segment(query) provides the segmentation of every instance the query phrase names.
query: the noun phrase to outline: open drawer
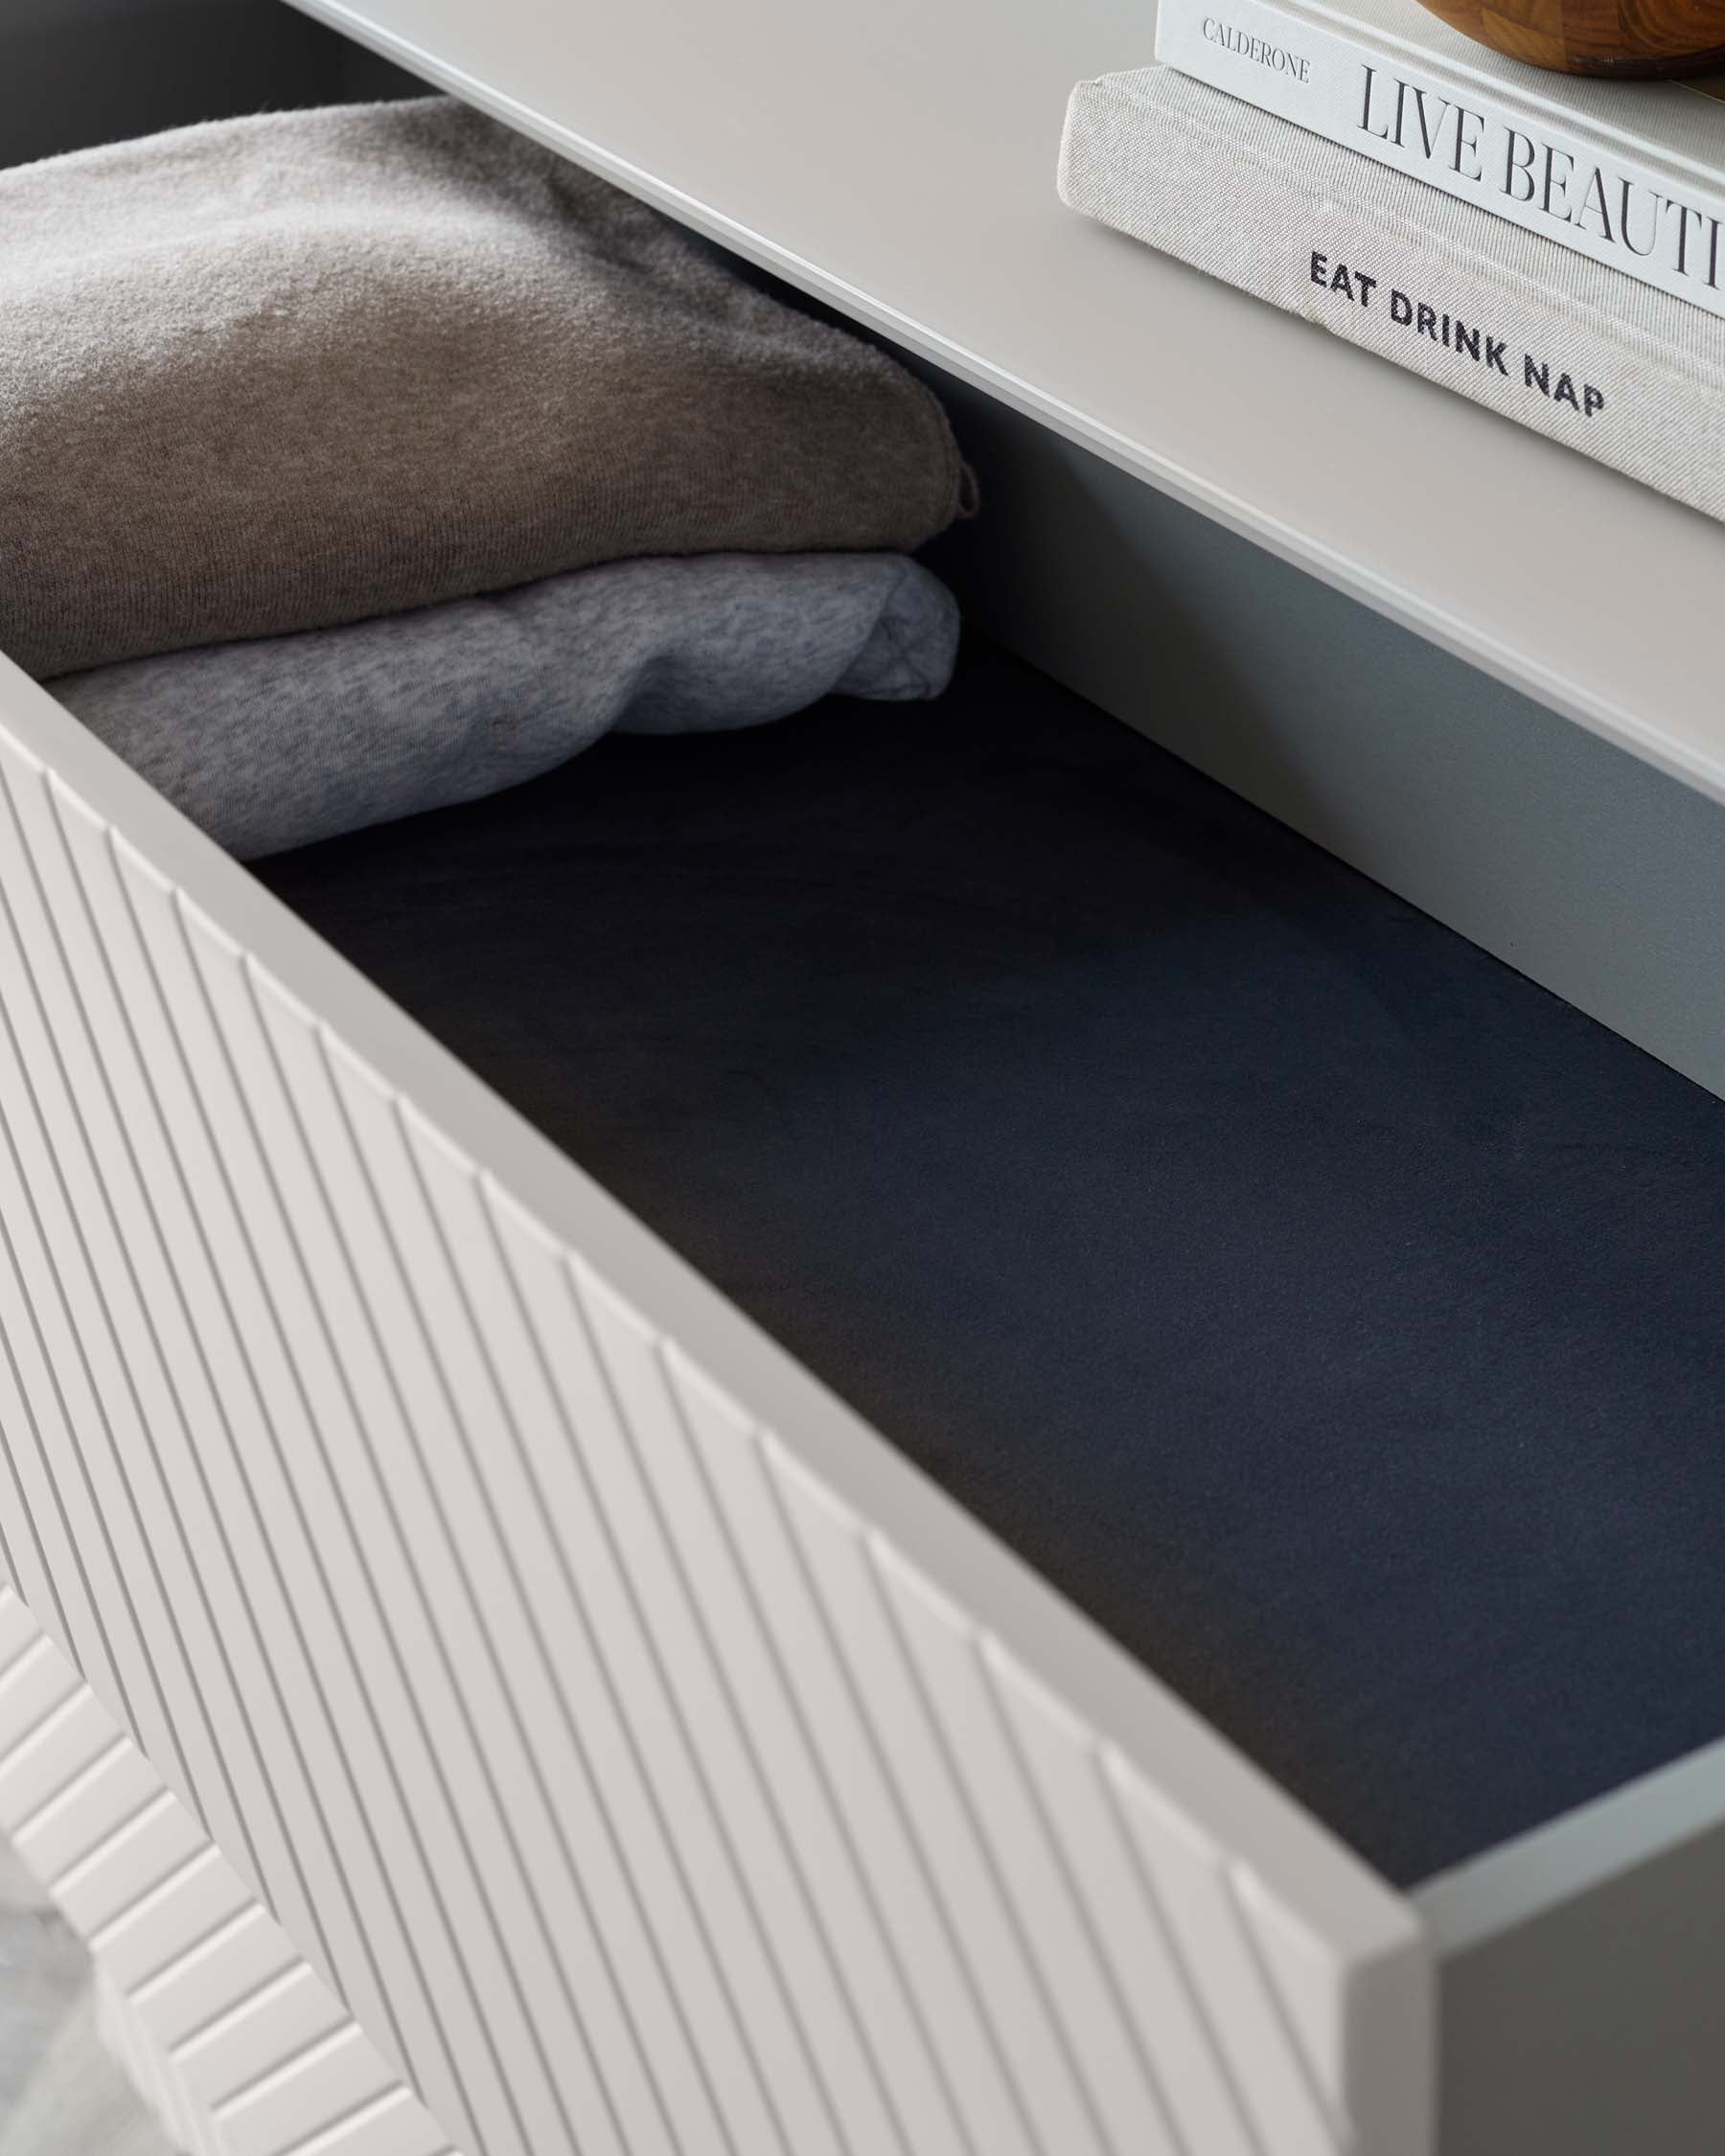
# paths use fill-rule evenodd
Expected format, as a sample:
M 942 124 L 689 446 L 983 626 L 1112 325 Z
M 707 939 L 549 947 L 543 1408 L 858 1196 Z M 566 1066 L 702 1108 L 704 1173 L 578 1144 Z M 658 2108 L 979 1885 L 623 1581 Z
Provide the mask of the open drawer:
M 1725 1108 L 985 647 L 947 704 L 905 718 L 839 711 L 712 744 L 617 743 L 517 794 L 242 870 L 203 839 L 13 668 L 0 674 L 0 1820 L 99 1952 L 121 2030 L 187 2145 L 243 2156 L 550 2156 L 557 2150 L 800 2156 L 1405 2156 L 1710 2148 L 1720 2109 L 1725 1618 L 1713 1284 L 1725 1236 Z

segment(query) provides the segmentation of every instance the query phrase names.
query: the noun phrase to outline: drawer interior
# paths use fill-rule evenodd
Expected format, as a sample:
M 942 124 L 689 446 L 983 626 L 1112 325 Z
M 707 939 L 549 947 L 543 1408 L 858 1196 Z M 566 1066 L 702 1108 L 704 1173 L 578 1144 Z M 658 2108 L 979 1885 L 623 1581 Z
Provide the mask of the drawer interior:
M 975 643 L 943 701 L 893 710 L 837 702 L 763 731 L 700 740 L 614 739 L 530 787 L 261 863 L 275 891 L 962 1502 L 1397 1883 L 1413 1884 L 1716 1736 L 1725 1726 L 1725 1351 L 1717 1313 L 1725 1225 L 1725 1105 L 1002 653 Z

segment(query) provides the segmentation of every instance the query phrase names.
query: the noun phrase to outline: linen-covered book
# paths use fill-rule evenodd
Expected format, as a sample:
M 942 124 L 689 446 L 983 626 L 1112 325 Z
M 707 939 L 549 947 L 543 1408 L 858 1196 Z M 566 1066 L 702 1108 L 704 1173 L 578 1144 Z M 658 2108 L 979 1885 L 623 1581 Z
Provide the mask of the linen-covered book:
M 1059 167 L 1059 190 L 1068 205 L 1468 397 L 1714 516 L 1725 519 L 1725 332 L 1714 317 L 1659 290 L 1598 267 L 1543 235 L 1530 232 L 1161 65 L 1080 83 L 1070 102 Z
M 1725 312 L 1725 81 L 1602 81 L 1552 73 L 1502 56 L 1460 35 L 1412 0 L 1159 0 L 1155 57 L 1182 72 L 1618 270 L 1719 315 Z

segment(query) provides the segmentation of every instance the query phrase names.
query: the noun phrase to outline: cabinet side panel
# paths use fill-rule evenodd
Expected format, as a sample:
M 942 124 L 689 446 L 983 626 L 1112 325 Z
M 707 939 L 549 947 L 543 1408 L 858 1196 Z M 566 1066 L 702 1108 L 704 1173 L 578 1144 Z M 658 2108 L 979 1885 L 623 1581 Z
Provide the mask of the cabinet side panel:
M 1714 1746 L 1426 1886 L 1418 1895 L 1441 1949 L 1439 2146 L 1444 2156 L 1521 2156 L 1549 2149 L 1570 2156 L 1611 2156 L 1644 2147 L 1666 2156 L 1714 2156 L 1725 2113 L 1725 1746 Z

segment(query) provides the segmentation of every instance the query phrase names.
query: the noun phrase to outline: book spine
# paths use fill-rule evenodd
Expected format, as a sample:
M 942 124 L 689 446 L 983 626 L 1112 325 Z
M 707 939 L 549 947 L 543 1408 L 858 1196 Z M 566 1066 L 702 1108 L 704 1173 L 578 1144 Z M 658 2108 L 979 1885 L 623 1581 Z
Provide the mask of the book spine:
M 1195 87 L 1184 101 L 1116 102 L 1106 81 L 1079 86 L 1070 103 L 1061 157 L 1059 190 L 1068 205 L 1716 518 L 1725 521 L 1725 435 L 1718 377 L 1656 361 L 1577 312 L 1566 297 L 1483 270 L 1479 252 L 1411 239 L 1405 202 L 1386 213 L 1326 179 L 1320 167 L 1334 163 L 1336 150 L 1315 149 L 1299 171 L 1253 154 L 1223 156 L 1226 100 Z M 1181 106 L 1193 99 L 1208 100 L 1202 121 Z
M 1725 316 L 1725 199 L 1541 114 L 1522 109 L 1478 81 L 1464 81 L 1331 18 L 1274 0 L 1159 0 L 1155 57 L 1181 73 L 1432 186 L 1714 314 Z

